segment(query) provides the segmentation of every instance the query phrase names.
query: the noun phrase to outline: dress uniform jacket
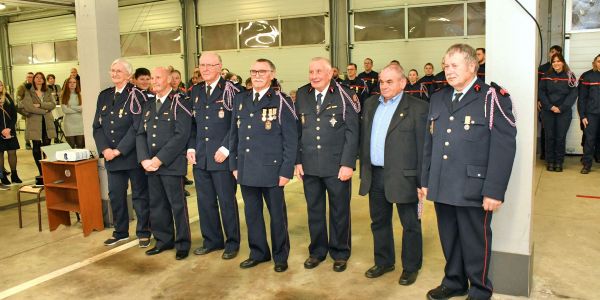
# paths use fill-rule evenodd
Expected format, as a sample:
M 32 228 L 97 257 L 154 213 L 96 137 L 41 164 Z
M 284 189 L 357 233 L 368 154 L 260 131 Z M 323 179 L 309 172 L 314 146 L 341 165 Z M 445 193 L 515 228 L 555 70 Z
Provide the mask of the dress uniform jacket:
M 452 103 L 453 87 L 448 87 L 432 95 L 425 138 L 421 185 L 428 188 L 428 200 L 455 206 L 481 207 L 484 196 L 503 201 L 512 168 L 516 144 L 516 128 L 510 125 L 502 115 L 497 105 L 494 106 L 493 128 L 489 129 L 491 100 L 485 106 L 485 96 L 490 87 L 478 78 L 452 111 Z M 500 105 L 510 120 L 514 120 L 510 99 L 497 91 Z
M 241 185 L 256 187 L 273 187 L 278 186 L 280 176 L 291 179 L 293 177 L 298 141 L 297 122 L 291 110 L 293 106 L 291 99 L 285 96 L 285 102 L 281 104 L 280 97 L 273 89 L 269 89 L 255 106 L 253 102 L 253 90 L 246 91 L 235 95 L 229 143 L 230 154 L 229 159 L 231 171 L 238 170 L 237 182 Z M 262 121 L 264 113 L 265 118 L 269 118 L 269 110 L 277 118 L 271 121 Z
M 433 92 L 436 92 L 442 89 L 448 85 L 444 71 L 441 71 L 434 76 L 432 86 Z M 431 93 L 430 96 L 431 98 Z
M 364 72 L 359 73 L 357 77 L 364 80 L 366 82 L 370 92 L 372 92 L 376 90 L 376 86 L 378 91 L 378 82 L 379 76 L 378 78 L 379 73 L 372 71 L 368 73 Z
M 584 73 L 581 78 L 579 84 L 579 90 L 578 111 L 581 118 L 586 118 L 588 114 L 593 114 L 600 115 L 600 71 L 595 71 L 591 70 Z
M 111 171 L 128 170 L 140 167 L 136 153 L 136 135 L 142 116 L 142 102 L 131 104 L 132 99 L 128 96 L 134 86 L 131 84 L 127 84 L 120 95 L 115 98 L 115 87 L 111 87 L 104 90 L 99 94 L 97 102 L 97 107 L 93 123 L 93 134 L 100 157 L 104 149 L 116 149 L 122 153 L 110 161 L 105 161 L 106 170 Z M 142 99 L 142 95 L 137 98 Z
M 578 96 L 576 86 L 569 86 L 570 75 L 566 72 L 557 73 L 553 71 L 544 75 L 540 79 L 538 95 L 542 103 L 542 110 L 550 111 L 552 106 L 558 107 L 562 113 L 570 111 Z
M 428 108 L 427 103 L 408 94 L 404 93 L 389 125 L 386 137 L 384 159 L 385 163 L 384 174 L 384 186 L 386 199 L 393 203 L 413 203 L 418 201 L 416 189 L 421 187 L 421 169 L 425 127 Z M 371 131 L 376 110 L 379 104 L 379 96 L 372 96 L 367 101 L 363 111 L 363 136 L 361 146 L 361 181 L 359 194 L 364 195 L 368 194 L 371 187 L 372 175 L 370 152 Z
M 427 93 L 429 97 L 432 95 L 433 91 L 433 87 L 434 79 L 435 75 L 426 75 L 419 79 L 418 83 L 424 85 L 427 90 Z
M 359 138 L 359 123 L 358 114 L 347 100 L 342 99 L 339 88 L 332 80 L 318 112 L 316 108 L 315 90 L 309 84 L 302 87 L 297 91 L 296 111 L 300 120 L 300 139 L 296 164 L 302 164 L 305 175 L 324 177 L 337 176 L 341 165 L 355 169 Z M 355 93 L 344 87 L 345 92 L 352 97 Z M 345 120 L 342 118 L 345 107 Z
M 227 103 L 224 102 L 224 92 L 226 85 L 226 80 L 220 78 L 215 88 L 211 93 L 209 98 L 206 97 L 206 83 L 204 82 L 193 86 L 190 97 L 193 103 L 194 113 L 194 125 L 187 144 L 189 149 L 195 149 L 196 153 L 196 163 L 195 168 L 212 171 L 220 170 L 224 171 L 229 169 L 229 163 L 227 159 L 222 163 L 216 163 L 213 157 L 217 150 L 221 147 L 229 148 L 229 134 L 231 123 L 231 111 L 226 108 Z
M 485 63 L 481 64 L 480 64 L 478 68 L 477 75 L 478 78 L 485 82 Z
M 156 156 L 162 163 L 161 167 L 154 173 L 160 175 L 170 175 L 183 176 L 187 174 L 186 146 L 188 141 L 191 129 L 191 103 L 183 93 L 173 90 L 167 97 L 157 113 L 156 110 L 156 97 L 147 102 L 143 110 L 143 122 L 139 128 L 137 136 L 137 153 L 138 163 L 147 159 L 151 159 Z M 174 97 L 179 94 L 179 101 L 180 105 L 176 104 Z
M 370 93 L 369 88 L 367 84 L 363 79 L 357 77 L 353 80 L 347 79 L 341 82 L 343 83 L 341 84 L 345 85 L 351 90 L 359 97 L 361 105 L 363 104 L 365 100 L 369 97 Z

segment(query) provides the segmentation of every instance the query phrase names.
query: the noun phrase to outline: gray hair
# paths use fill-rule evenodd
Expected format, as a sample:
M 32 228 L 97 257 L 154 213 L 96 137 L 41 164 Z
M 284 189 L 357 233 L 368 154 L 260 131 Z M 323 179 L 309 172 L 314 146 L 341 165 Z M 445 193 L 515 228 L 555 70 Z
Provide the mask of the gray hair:
M 463 54 L 464 60 L 469 64 L 471 63 L 475 65 L 475 72 L 477 72 L 479 65 L 479 63 L 476 54 L 476 50 L 471 46 L 467 44 L 463 44 L 459 43 L 460 44 L 455 44 L 449 47 L 446 52 L 445 55 Z
M 328 69 L 332 69 L 332 65 L 330 60 L 328 58 L 322 57 L 315 57 L 311 59 L 311 62 L 324 62 Z
M 389 64 L 380 71 L 382 72 L 388 70 L 396 72 L 399 76 L 401 80 L 402 79 L 406 78 L 403 67 L 397 64 L 392 64 L 394 63 L 390 64 Z
M 133 68 L 131 64 L 126 59 L 122 58 L 116 58 L 111 64 L 111 69 L 115 64 L 119 64 L 123 66 L 130 76 L 131 75 L 133 74 Z
M 206 55 L 207 56 L 216 56 L 218 59 L 219 63 L 223 64 L 222 63 L 222 59 L 221 57 L 218 53 L 211 51 L 205 51 L 204 53 L 203 51 L 200 57 L 201 59 L 201 57 Z

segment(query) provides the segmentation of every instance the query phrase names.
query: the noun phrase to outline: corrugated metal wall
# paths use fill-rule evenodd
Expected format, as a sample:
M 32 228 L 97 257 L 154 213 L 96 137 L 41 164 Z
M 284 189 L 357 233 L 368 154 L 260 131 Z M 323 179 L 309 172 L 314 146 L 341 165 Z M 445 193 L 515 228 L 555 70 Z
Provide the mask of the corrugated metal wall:
M 181 16 L 181 9 L 178 1 L 165 1 L 167 2 L 150 3 L 142 5 L 129 6 L 119 9 L 119 21 L 120 33 L 126 33 L 150 30 L 170 29 L 178 27 L 182 25 Z
M 9 40 L 11 45 L 60 40 L 76 39 L 76 32 L 75 15 L 67 15 L 65 16 L 54 17 L 35 20 L 11 23 L 8 24 Z
M 198 10 L 199 14 L 199 22 L 202 24 L 226 23 L 238 20 L 251 20 L 264 18 L 281 16 L 317 14 L 329 11 L 329 3 L 325 0 L 305 0 L 301 1 L 277 0 L 229 0 L 225 1 L 219 0 L 204 0 L 199 2 Z

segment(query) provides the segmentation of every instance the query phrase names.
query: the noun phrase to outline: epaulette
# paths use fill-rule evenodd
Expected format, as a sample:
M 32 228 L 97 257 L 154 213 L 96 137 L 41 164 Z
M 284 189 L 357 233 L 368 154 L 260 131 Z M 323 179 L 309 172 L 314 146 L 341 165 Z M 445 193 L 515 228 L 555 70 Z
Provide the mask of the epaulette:
M 505 97 L 509 97 L 510 95 L 507 90 L 503 88 L 494 82 L 491 82 L 490 86 L 496 90 L 500 95 Z
M 307 93 L 308 91 L 309 93 L 313 91 L 315 89 L 313 88 L 312 87 L 310 83 L 308 83 L 304 85 L 299 88 L 298 89 L 298 90 L 307 89 Z
M 107 93 L 111 91 L 111 90 L 115 90 L 115 88 L 116 87 L 112 86 L 110 87 L 109 87 L 101 91 L 100 94 L 105 93 Z

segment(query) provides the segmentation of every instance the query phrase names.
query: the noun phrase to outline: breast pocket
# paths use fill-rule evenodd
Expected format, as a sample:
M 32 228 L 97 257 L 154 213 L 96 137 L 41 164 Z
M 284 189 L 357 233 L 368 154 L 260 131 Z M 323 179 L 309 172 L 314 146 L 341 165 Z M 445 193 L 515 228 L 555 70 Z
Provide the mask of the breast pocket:
M 474 119 L 471 119 L 469 124 L 463 124 L 464 138 L 466 140 L 475 142 L 484 141 L 486 136 L 488 134 L 488 130 L 486 126 L 486 122 L 484 118 L 478 118 Z M 466 123 L 468 122 L 463 122 Z

